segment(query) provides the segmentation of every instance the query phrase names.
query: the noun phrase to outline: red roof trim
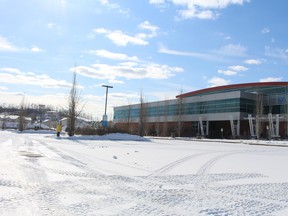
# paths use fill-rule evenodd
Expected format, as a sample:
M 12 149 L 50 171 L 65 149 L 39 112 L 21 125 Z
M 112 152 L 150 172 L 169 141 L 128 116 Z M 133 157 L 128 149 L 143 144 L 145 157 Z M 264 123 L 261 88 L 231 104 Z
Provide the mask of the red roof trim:
M 180 98 L 192 96 L 204 93 L 215 91 L 223 90 L 233 88 L 241 88 L 248 87 L 265 86 L 288 86 L 288 82 L 259 82 L 255 83 L 252 83 L 236 84 L 221 86 L 207 88 L 186 93 L 179 95 L 176 96 L 176 98 Z

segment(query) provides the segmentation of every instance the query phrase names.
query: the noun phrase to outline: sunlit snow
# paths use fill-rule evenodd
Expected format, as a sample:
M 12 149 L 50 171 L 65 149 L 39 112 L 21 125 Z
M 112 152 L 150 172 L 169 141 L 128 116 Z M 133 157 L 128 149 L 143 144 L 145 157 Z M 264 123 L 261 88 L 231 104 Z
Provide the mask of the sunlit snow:
M 288 215 L 288 145 L 288 141 L 226 140 L 204 140 L 172 138 L 144 138 L 123 134 L 112 134 L 104 136 L 77 136 L 70 138 L 64 135 L 58 140 L 55 134 L 50 132 L 32 132 L 0 131 L 0 215 L 132 215 L 250 215 Z

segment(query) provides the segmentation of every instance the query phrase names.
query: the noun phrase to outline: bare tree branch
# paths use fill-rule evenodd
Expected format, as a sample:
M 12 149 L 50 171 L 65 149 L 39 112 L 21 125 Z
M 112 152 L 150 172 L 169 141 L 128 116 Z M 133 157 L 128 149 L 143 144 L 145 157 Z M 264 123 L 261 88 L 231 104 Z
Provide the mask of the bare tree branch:
M 76 69 L 73 73 L 73 77 L 72 88 L 71 88 L 68 100 L 68 135 L 70 136 L 74 136 L 76 128 L 76 127 L 75 123 L 77 118 L 81 113 L 83 109 L 84 105 L 82 107 L 81 105 L 80 98 L 77 87 L 76 76 Z

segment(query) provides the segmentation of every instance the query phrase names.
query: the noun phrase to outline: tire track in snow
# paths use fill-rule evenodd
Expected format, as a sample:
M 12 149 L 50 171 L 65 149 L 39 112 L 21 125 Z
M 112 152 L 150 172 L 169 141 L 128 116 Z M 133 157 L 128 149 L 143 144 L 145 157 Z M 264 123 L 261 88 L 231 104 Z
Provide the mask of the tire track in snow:
M 86 155 L 85 159 L 86 163 L 80 160 L 78 160 L 74 155 L 73 157 L 70 155 L 66 153 L 64 153 L 56 148 L 42 141 L 39 141 L 39 143 L 43 145 L 58 155 L 63 159 L 71 163 L 77 167 L 82 169 L 88 172 L 92 172 L 100 174 L 112 174 L 121 175 L 121 173 L 116 173 L 115 171 L 111 172 L 112 171 L 103 168 L 103 167 L 95 169 L 95 168 L 92 169 L 88 167 L 89 162 L 94 162 L 93 160 L 97 160 L 105 163 L 112 164 L 122 167 L 128 168 L 131 169 L 144 171 L 148 173 L 151 171 L 143 168 L 137 167 L 136 167 L 122 163 L 116 160 L 113 161 L 95 157 L 96 156 Z M 69 150 L 69 152 L 73 155 L 74 153 L 78 154 L 80 153 L 72 150 Z M 89 158 L 93 158 L 94 159 L 92 160 Z
M 98 205 L 94 206 L 92 200 L 87 200 L 74 203 L 68 206 L 69 208 L 65 211 L 76 213 L 80 215 L 85 215 L 91 212 L 95 212 L 99 213 L 109 207 L 112 202 L 112 206 L 119 206 L 118 215 L 128 215 L 137 214 L 144 215 L 148 214 L 157 215 L 191 215 L 191 210 L 195 210 L 194 215 L 199 214 L 203 215 L 212 214 L 224 215 L 225 211 L 228 215 L 236 212 L 243 213 L 237 211 L 241 208 L 234 206 L 238 204 L 247 208 L 244 212 L 254 211 L 249 215 L 258 215 L 265 212 L 264 208 L 281 209 L 287 203 L 283 202 L 273 201 L 267 199 L 251 197 L 247 198 L 245 194 L 230 194 L 228 188 L 222 187 L 223 191 L 214 190 L 217 188 L 211 186 L 209 179 L 209 169 L 219 160 L 230 155 L 242 153 L 248 153 L 252 151 L 228 152 L 213 151 L 191 155 L 180 159 L 166 165 L 150 174 L 149 176 L 159 175 L 164 174 L 179 165 L 191 159 L 212 153 L 222 154 L 212 158 L 202 165 L 196 174 L 202 178 L 201 183 L 197 182 L 192 183 L 196 188 L 191 187 L 184 190 L 179 187 L 173 187 L 176 189 L 169 189 L 158 187 L 161 183 L 154 179 L 147 179 L 139 177 L 130 177 L 112 176 L 102 179 L 103 175 L 97 176 L 93 176 L 88 167 L 84 163 L 78 168 L 82 168 L 85 173 L 77 172 L 66 172 L 58 174 L 74 175 L 81 177 L 87 177 L 86 181 L 91 184 L 100 183 L 111 188 L 107 190 L 94 188 L 91 194 L 93 187 L 89 186 L 85 192 L 81 189 L 78 193 L 83 194 L 90 193 L 90 197 L 94 193 L 104 195 L 97 201 Z M 59 195 L 53 191 L 49 191 L 43 190 L 41 199 L 45 207 L 47 202 L 52 204 L 50 211 L 49 209 L 46 214 L 57 211 L 58 206 L 50 200 L 50 197 Z M 233 200 L 224 206 L 219 201 L 219 205 L 211 201 L 211 206 L 204 208 L 200 206 L 194 208 L 190 207 L 198 204 L 192 200 L 196 199 L 199 203 L 202 200 L 208 200 L 212 195 L 216 200 L 225 199 L 226 201 Z M 197 197 L 193 197 L 197 192 L 198 186 L 204 185 L 204 183 L 208 183 L 202 192 L 203 196 Z M 75 159 L 69 155 L 64 157 L 60 156 L 69 163 L 72 161 L 76 163 Z M 147 187 L 146 190 L 139 189 L 139 184 Z M 41 205 L 41 212 L 46 213 L 45 209 L 43 210 Z M 121 205 L 125 206 L 129 205 L 121 210 Z M 55 153 L 61 152 L 57 148 Z M 258 205 L 262 210 L 258 211 Z M 276 211 L 272 209 L 270 213 Z M 49 170 L 53 172 L 57 170 Z
M 187 161 L 203 155 L 209 154 L 212 152 L 207 153 L 208 152 L 204 153 L 200 153 L 191 155 L 180 159 L 168 164 L 157 170 L 148 175 L 148 177 L 153 176 L 164 174 L 183 163 Z
M 57 197 L 59 190 L 55 190 L 56 187 L 48 181 L 46 174 L 46 169 L 39 162 L 37 157 L 30 156 L 39 152 L 38 145 L 40 143 L 24 135 L 20 136 L 16 135 L 7 141 L 9 145 L 7 151 L 17 157 L 15 161 L 15 165 L 21 172 L 19 171 L 23 176 L 20 181 L 9 180 L 9 175 L 4 179 L 0 179 L 0 186 L 1 190 L 0 201 L 1 202 L 0 209 L 0 215 L 20 215 L 19 209 L 24 208 L 25 210 L 22 215 L 69 215 L 60 203 Z M 2 201 L 6 205 L 2 206 Z
M 213 183 L 216 179 L 209 173 L 209 169 L 219 160 L 224 157 L 241 152 L 216 151 L 196 154 L 187 156 L 166 165 L 159 169 L 160 177 L 151 178 L 115 175 L 98 175 L 84 163 L 69 155 L 70 152 L 73 157 L 73 152 L 63 150 L 64 154 L 57 149 L 55 153 L 60 152 L 65 163 L 70 163 L 75 165 L 82 171 L 76 172 L 70 171 L 59 166 L 55 169 L 47 169 L 40 164 L 32 163 L 27 165 L 46 171 L 63 175 L 72 176 L 77 178 L 65 178 L 60 181 L 46 183 L 44 182 L 30 189 L 25 203 L 36 209 L 31 212 L 34 215 L 103 215 L 103 212 L 108 211 L 112 215 L 120 215 L 124 216 L 129 215 L 181 215 L 249 215 L 253 216 L 264 215 L 271 215 L 278 210 L 287 207 L 286 195 L 287 193 L 287 184 L 271 185 L 237 185 L 218 187 L 211 187 L 205 188 L 199 192 L 193 185 L 204 182 Z M 215 157 L 206 160 L 197 172 L 201 173 L 197 175 L 186 175 L 183 181 L 184 185 L 179 185 L 178 176 L 160 175 L 165 173 L 188 160 L 202 156 L 213 153 Z M 20 191 L 17 183 L 1 181 L 3 185 L 11 185 Z M 64 197 L 75 197 L 75 200 L 70 200 L 65 202 Z M 228 180 L 226 174 L 220 174 L 225 182 Z M 159 187 L 163 182 L 164 177 L 168 177 L 163 183 L 168 187 Z M 264 198 L 263 195 L 264 191 L 268 192 Z M 241 151 L 244 153 L 248 153 L 252 151 Z M 279 195 L 281 195 L 283 202 L 279 199 Z M 8 203 L 17 204 L 8 200 Z M 269 199 L 274 196 L 274 201 Z M 273 191 L 279 190 L 279 194 Z
M 151 185 L 147 188 L 151 188 L 153 192 L 157 187 L 157 191 L 162 191 L 159 186 L 163 184 L 151 180 L 139 177 L 129 177 L 113 175 L 114 176 L 108 176 L 98 173 L 98 174 L 92 170 L 88 168 L 86 164 L 82 163 L 77 165 L 85 173 L 79 172 L 71 172 L 49 169 L 50 171 L 70 176 L 81 177 L 87 178 L 86 181 L 95 183 L 98 182 L 102 185 L 106 185 L 112 188 L 107 190 L 102 191 L 102 193 L 105 197 L 99 200 L 100 206 L 86 206 L 86 208 L 91 208 L 97 211 L 98 207 L 99 210 L 104 209 L 112 205 L 126 205 L 128 201 L 128 203 L 135 205 L 135 200 L 138 202 L 134 211 L 141 214 L 149 212 L 158 215 L 168 215 L 172 213 L 175 215 L 181 210 L 186 216 L 190 213 L 182 209 L 177 209 L 177 207 L 173 207 L 165 205 L 160 204 L 155 200 L 159 195 L 153 195 L 152 197 L 144 192 L 143 196 L 138 197 L 141 192 L 141 196 L 143 192 L 138 190 L 137 184 L 141 184 L 146 186 Z M 73 165 L 77 159 L 61 152 L 57 149 L 53 147 L 49 146 L 49 144 L 41 142 L 45 146 L 46 146 L 51 150 L 59 155 L 69 163 L 72 161 Z M 82 205 L 84 203 L 76 203 L 70 206 L 71 210 L 77 207 L 78 205 Z M 99 193 L 102 189 L 95 191 Z M 87 188 L 87 191 L 91 191 L 91 189 Z M 49 198 L 47 202 L 50 202 Z M 177 162 L 180 163 L 181 161 Z
M 219 160 L 224 158 L 225 157 L 237 154 L 250 153 L 255 151 L 250 151 L 244 150 L 246 151 L 231 152 L 225 153 L 217 156 L 213 158 L 208 161 L 203 165 L 200 167 L 196 174 L 198 175 L 202 175 L 207 174 L 212 166 Z
M 153 176 L 165 174 L 174 168 L 189 160 L 205 155 L 209 154 L 218 153 L 221 151 L 212 151 L 210 152 L 201 153 L 190 155 L 188 156 L 175 161 L 164 166 L 148 175 L 148 177 L 151 176 Z M 243 151 L 239 152 L 229 152 L 215 157 L 207 162 L 202 166 L 200 168 L 197 173 L 197 175 L 201 175 L 205 174 L 208 170 L 210 166 L 211 166 L 218 160 L 223 158 L 224 157 L 229 156 L 235 154 L 251 152 L 252 151 Z
M 60 151 L 56 148 L 51 146 L 44 142 L 40 141 L 39 142 L 40 144 L 46 147 L 50 150 L 58 155 L 63 159 L 68 161 L 77 167 L 82 168 L 87 166 L 87 164 L 67 154 Z

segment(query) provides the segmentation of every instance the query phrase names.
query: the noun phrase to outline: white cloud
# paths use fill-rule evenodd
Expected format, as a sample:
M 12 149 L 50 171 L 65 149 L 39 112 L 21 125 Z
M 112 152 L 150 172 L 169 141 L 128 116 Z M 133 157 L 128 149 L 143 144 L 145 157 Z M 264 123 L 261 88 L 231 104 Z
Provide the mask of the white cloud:
M 24 102 L 27 102 L 37 104 L 41 104 L 58 107 L 63 107 L 61 108 L 67 107 L 67 101 L 68 95 L 60 94 L 54 94 L 48 95 L 50 94 L 38 95 L 29 95 L 22 92 L 10 92 L 0 91 L 0 101 L 5 101 L 5 104 L 8 105 L 12 104 L 18 106 L 24 98 Z
M 109 83 L 114 84 L 124 84 L 124 81 L 116 80 L 109 80 Z
M 76 67 L 76 72 L 81 75 L 97 79 L 104 79 L 108 80 L 112 82 L 118 78 L 133 79 L 142 79 L 146 78 L 153 79 L 167 79 L 175 75 L 175 73 L 184 71 L 183 69 L 178 67 L 170 67 L 166 65 L 162 65 L 154 63 L 140 64 L 134 63 L 132 64 L 120 64 L 112 66 L 105 64 L 95 64 L 89 67 L 85 66 L 80 66 Z
M 156 32 L 159 28 L 160 27 L 150 24 L 150 22 L 149 21 L 145 21 L 137 26 L 141 27 L 139 28 L 150 30 L 152 32 Z
M 215 19 L 220 16 L 219 15 L 218 10 L 223 9 L 231 5 L 235 5 L 236 4 L 241 5 L 245 3 L 246 2 L 250 2 L 250 0 L 170 0 L 170 2 L 176 6 L 186 8 L 182 10 L 178 10 L 178 14 L 180 19 L 188 19 L 192 18 L 205 19 Z M 150 4 L 154 4 L 156 5 L 163 4 L 166 2 L 163 0 L 149 0 Z
M 196 6 L 197 7 L 203 8 L 222 9 L 227 7 L 230 5 L 236 4 L 241 5 L 246 2 L 248 2 L 251 0 L 204 0 L 206 1 L 200 0 L 192 0 L 194 1 L 188 0 L 172 0 L 173 3 L 177 5 L 180 5 L 190 7 Z
M 222 55 L 231 56 L 245 56 L 246 54 L 247 48 L 244 47 L 239 44 L 229 44 L 224 46 L 219 48 L 219 49 L 214 51 L 214 53 Z
M 288 50 L 286 49 L 276 48 L 272 48 L 267 46 L 266 48 L 265 46 L 265 55 L 269 57 L 283 59 L 281 60 L 288 61 Z
M 93 32 L 99 34 L 103 34 L 115 44 L 119 46 L 127 46 L 128 44 L 141 45 L 148 45 L 149 43 L 147 40 L 157 36 L 157 32 L 159 29 L 159 27 L 151 24 L 150 23 L 149 21 L 145 21 L 141 23 L 137 26 L 142 30 L 147 30 L 149 31 L 148 35 L 147 33 L 138 33 L 134 35 L 130 35 L 126 34 L 120 30 L 114 30 L 114 31 L 103 28 L 98 28 L 93 30 Z M 94 38 L 91 36 L 90 34 L 90 38 Z
M 24 93 L 20 92 L 10 92 L 0 91 L 0 101 L 3 103 L 7 105 L 7 104 L 16 105 L 18 106 L 22 100 L 25 95 Z
M 38 47 L 35 46 L 31 48 L 31 51 L 37 53 L 41 52 L 45 52 L 46 51 Z
M 42 52 L 46 51 L 36 46 L 34 46 L 31 48 L 19 47 L 10 42 L 8 39 L 0 35 L 0 52 L 31 52 Z
M 0 52 L 18 52 L 22 50 L 23 49 L 21 49 L 18 47 L 9 42 L 8 39 L 2 36 L 0 36 Z
M 101 57 L 115 60 L 126 61 L 139 61 L 139 60 L 137 56 L 131 56 L 133 57 L 128 56 L 125 54 L 119 53 L 115 53 L 105 50 L 101 49 L 103 50 L 95 50 L 89 51 L 89 52 L 98 56 L 102 56 Z
M 160 53 L 172 55 L 185 56 L 198 58 L 208 60 L 222 60 L 220 59 L 214 55 L 206 54 L 207 53 L 191 52 L 186 52 L 174 50 L 169 49 L 162 45 L 160 45 L 158 51 Z
M 96 33 L 101 34 L 108 34 L 109 32 L 110 31 L 103 28 L 99 28 L 92 30 Z
M 152 4 L 164 4 L 165 2 L 165 0 L 149 0 L 149 3 Z
M 4 86 L 0 86 L 0 91 L 3 91 L 8 89 L 8 88 Z
M 208 84 L 209 83 L 211 87 L 217 86 L 228 85 L 230 81 L 228 80 L 222 79 L 224 78 L 216 77 L 211 78 L 213 79 L 208 80 Z
M 60 35 L 64 33 L 64 31 L 62 27 L 56 23 L 48 23 L 47 26 L 48 29 L 55 32 Z
M 130 43 L 136 45 L 148 45 L 149 43 L 148 41 L 144 40 L 143 40 L 141 36 L 139 38 L 139 35 L 131 36 L 124 33 L 120 30 L 111 31 L 103 28 L 97 28 L 99 29 L 94 29 L 94 32 L 99 34 L 103 34 L 115 44 L 119 46 L 126 46 Z
M 281 81 L 284 79 L 281 77 L 266 77 L 268 78 L 263 78 L 258 81 L 260 82 L 276 82 Z
M 221 74 L 223 74 L 229 76 L 235 75 L 238 73 L 236 71 L 230 70 L 218 70 L 217 72 Z
M 30 72 L 24 73 L 26 72 L 22 72 L 18 69 L 14 68 L 0 68 L 0 83 L 18 84 L 27 85 L 33 85 L 40 86 L 46 88 L 71 88 L 71 83 L 69 83 L 63 80 L 58 80 L 51 78 L 47 75 L 41 74 L 43 75 L 38 75 L 34 73 Z
M 220 32 L 216 32 L 216 35 L 221 37 L 222 38 L 226 40 L 230 40 L 233 38 L 231 36 L 225 33 Z
M 258 65 L 263 63 L 259 60 L 255 59 L 248 59 L 244 61 L 244 63 L 252 65 Z
M 219 16 L 219 14 L 210 10 L 204 10 L 200 11 L 195 8 L 190 8 L 186 10 L 179 10 L 178 13 L 179 14 L 181 19 L 189 19 L 193 18 L 204 19 L 217 19 Z
M 129 9 L 125 9 L 121 8 L 119 4 L 114 3 L 110 3 L 109 0 L 99 0 L 100 4 L 101 4 L 105 6 L 109 9 L 113 9 L 119 11 L 117 12 L 123 14 L 128 15 L 129 13 Z
M 270 29 L 266 27 L 264 28 L 263 28 L 261 32 L 263 33 L 261 34 L 266 34 L 270 32 Z
M 116 30 L 112 31 L 104 28 L 98 28 L 93 30 L 93 32 L 99 34 L 103 34 L 115 44 L 119 46 L 126 46 L 129 44 L 139 45 L 144 46 L 149 44 L 148 39 L 152 38 L 157 36 L 157 32 L 159 28 L 158 26 L 153 25 L 148 21 L 144 21 L 144 22 L 139 24 L 138 27 L 142 30 L 148 30 L 149 32 L 148 34 L 144 33 L 138 33 L 134 35 L 130 35 L 126 34 L 120 30 Z
M 48 23 L 47 25 L 48 29 L 56 29 L 61 27 L 55 23 Z
M 233 66 L 228 66 L 228 70 L 223 70 L 221 69 L 217 71 L 218 73 L 223 74 L 229 76 L 237 75 L 240 72 L 249 70 L 247 69 L 249 68 L 239 65 L 235 65 Z
M 243 66 L 237 65 L 233 66 L 229 66 L 228 68 L 235 71 L 247 71 L 248 69 L 248 68 Z
M 122 62 L 118 64 L 124 66 L 137 67 L 138 65 L 138 63 L 134 62 Z
M 121 31 L 117 30 L 119 31 L 113 31 L 108 34 L 107 37 L 115 43 L 116 45 L 121 46 L 125 46 L 129 43 L 137 45 L 148 45 L 149 43 L 138 36 L 140 35 L 130 36 L 125 34 Z
M 225 62 L 227 61 L 227 57 L 241 57 L 246 56 L 246 48 L 240 45 L 229 44 L 225 46 L 221 47 L 217 50 L 213 50 L 206 52 L 208 53 L 196 52 L 189 52 L 174 50 L 165 47 L 164 45 L 160 44 L 158 50 L 159 53 L 182 56 L 193 57 L 206 60 L 216 61 L 221 62 Z
M 21 71 L 19 69 L 13 68 L 0 68 L 0 72 L 6 72 L 10 73 L 21 74 Z
M 142 29 L 151 31 L 150 35 L 149 33 L 148 36 L 150 38 L 155 37 L 157 36 L 157 32 L 159 29 L 159 27 L 155 25 L 150 24 L 150 22 L 148 21 L 144 21 L 144 22 L 138 25 L 138 27 Z
M 125 104 L 126 103 L 127 105 L 127 100 L 139 99 L 140 95 L 136 93 L 127 93 L 117 92 L 115 93 L 113 92 L 109 94 L 109 96 L 113 101 L 113 99 L 116 100 L 123 100 Z
M 109 1 L 107 0 L 98 0 L 101 4 L 105 5 L 109 4 Z
M 115 9 L 116 7 L 116 9 L 121 7 L 117 4 L 115 3 L 110 3 L 109 0 L 99 0 L 99 1 L 102 5 L 109 6 L 107 7 Z

